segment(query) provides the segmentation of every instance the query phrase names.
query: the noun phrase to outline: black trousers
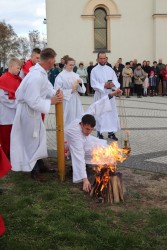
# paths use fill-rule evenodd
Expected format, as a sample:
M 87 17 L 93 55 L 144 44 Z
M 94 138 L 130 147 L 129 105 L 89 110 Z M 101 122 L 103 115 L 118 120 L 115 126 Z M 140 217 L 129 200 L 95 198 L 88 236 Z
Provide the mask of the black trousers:
M 136 90 L 137 96 L 142 96 L 142 84 L 136 84 Z

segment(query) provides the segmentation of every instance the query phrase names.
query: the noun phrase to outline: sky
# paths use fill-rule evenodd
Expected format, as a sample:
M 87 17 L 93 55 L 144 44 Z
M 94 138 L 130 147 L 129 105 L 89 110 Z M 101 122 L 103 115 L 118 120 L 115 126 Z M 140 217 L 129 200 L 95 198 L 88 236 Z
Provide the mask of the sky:
M 0 0 L 0 21 L 4 21 L 12 26 L 15 32 L 18 36 L 28 37 L 28 35 L 29 31 L 38 30 L 40 33 L 42 37 L 46 37 L 46 24 L 43 24 L 43 21 L 46 17 L 45 4 L 45 0 Z

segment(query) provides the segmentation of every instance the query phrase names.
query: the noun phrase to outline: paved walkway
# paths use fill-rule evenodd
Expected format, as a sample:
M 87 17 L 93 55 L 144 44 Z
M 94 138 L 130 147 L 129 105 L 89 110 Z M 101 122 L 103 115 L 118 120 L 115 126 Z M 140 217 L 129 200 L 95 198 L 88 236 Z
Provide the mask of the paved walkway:
M 126 121 L 130 136 L 130 143 L 132 151 L 130 156 L 123 164 L 123 166 L 150 171 L 161 172 L 167 173 L 167 97 L 144 97 L 140 99 L 135 96 L 128 99 L 121 97 L 121 101 L 117 97 L 117 106 L 122 126 L 123 127 L 126 125 L 125 122 Z M 45 123 L 47 130 L 47 138 L 49 157 L 55 157 L 56 153 L 56 143 L 55 120 L 55 114 L 54 107 L 51 107 L 50 113 L 46 117 Z M 93 97 L 83 97 L 82 95 L 81 100 L 85 110 L 93 101 Z M 119 141 L 120 148 L 123 144 L 124 132 L 120 130 L 117 134 Z M 107 132 L 103 134 L 107 139 Z M 96 135 L 95 130 L 92 134 Z M 123 105 L 126 108 L 122 108 Z M 126 115 L 126 120 L 125 118 L 125 113 Z

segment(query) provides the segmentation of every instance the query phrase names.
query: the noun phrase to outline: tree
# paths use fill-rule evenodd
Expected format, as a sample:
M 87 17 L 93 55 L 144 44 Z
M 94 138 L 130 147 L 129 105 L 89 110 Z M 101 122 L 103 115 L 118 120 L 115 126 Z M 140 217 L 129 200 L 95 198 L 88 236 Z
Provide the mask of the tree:
M 31 50 L 33 50 L 33 48 L 38 47 L 40 47 L 40 36 L 39 31 L 35 30 L 31 31 L 29 31 L 29 35 L 30 45 Z
M 8 57 L 12 54 L 12 55 L 17 56 L 19 55 L 19 46 L 18 37 L 16 33 L 14 31 L 11 25 L 10 24 L 6 24 L 5 21 L 1 21 L 0 24 L 0 67 L 2 64 L 4 68 L 7 62 Z
M 27 56 L 30 52 L 30 45 L 29 40 L 25 37 L 20 37 L 18 38 L 19 46 L 20 54 L 22 58 L 26 58 Z

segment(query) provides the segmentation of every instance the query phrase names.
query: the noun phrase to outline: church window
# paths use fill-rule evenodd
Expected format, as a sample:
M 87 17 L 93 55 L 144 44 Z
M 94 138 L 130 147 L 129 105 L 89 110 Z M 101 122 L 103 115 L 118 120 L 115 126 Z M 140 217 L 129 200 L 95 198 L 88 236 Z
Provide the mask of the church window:
M 107 14 L 105 10 L 102 8 L 97 8 L 94 13 L 95 17 L 94 24 L 94 43 L 95 51 L 102 50 L 107 50 L 107 17 L 106 19 Z

